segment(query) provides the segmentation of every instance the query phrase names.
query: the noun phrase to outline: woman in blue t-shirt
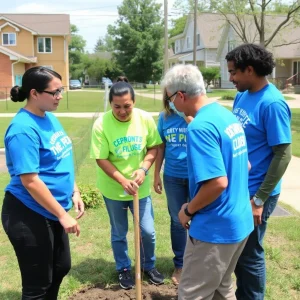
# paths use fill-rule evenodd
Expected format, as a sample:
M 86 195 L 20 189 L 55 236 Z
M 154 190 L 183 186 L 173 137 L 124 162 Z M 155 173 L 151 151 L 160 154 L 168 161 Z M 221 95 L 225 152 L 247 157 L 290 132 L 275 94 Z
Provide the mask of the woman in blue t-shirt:
M 11 90 L 11 100 L 15 102 L 22 102 L 27 99 L 25 107 L 19 110 L 11 122 L 6 132 L 4 141 L 7 166 L 11 179 L 5 190 L 5 195 L 2 210 L 2 221 L 3 227 L 15 251 L 18 261 L 22 279 L 22 299 L 57 299 L 59 288 L 64 276 L 68 273 L 71 263 L 68 233 L 75 233 L 78 237 L 80 230 L 77 220 L 84 214 L 84 207 L 79 190 L 74 180 L 74 170 L 71 139 L 67 136 L 59 121 L 50 111 L 56 110 L 62 97 L 63 88 L 60 75 L 52 70 L 41 67 L 33 67 L 25 72 L 22 79 L 22 87 L 15 86 Z M 68 214 L 68 210 L 72 207 L 72 199 L 75 209 L 78 213 L 75 219 Z
M 164 91 L 164 97 L 163 101 L 164 107 L 164 111 L 160 113 L 158 123 L 158 130 L 164 143 L 159 148 L 155 164 L 154 185 L 154 189 L 158 194 L 162 194 L 162 182 L 160 176 L 163 160 L 165 160 L 163 174 L 163 181 L 167 199 L 168 209 L 171 220 L 171 239 L 174 256 L 173 260 L 175 268 L 172 277 L 173 284 L 179 284 L 183 263 L 183 257 L 186 243 L 187 235 L 186 229 L 183 228 L 178 218 L 178 214 L 183 204 L 189 201 L 189 191 L 188 174 L 186 154 L 186 139 L 187 125 L 193 118 L 188 117 L 177 111 L 170 99 L 173 100 L 174 95 L 169 98 Z

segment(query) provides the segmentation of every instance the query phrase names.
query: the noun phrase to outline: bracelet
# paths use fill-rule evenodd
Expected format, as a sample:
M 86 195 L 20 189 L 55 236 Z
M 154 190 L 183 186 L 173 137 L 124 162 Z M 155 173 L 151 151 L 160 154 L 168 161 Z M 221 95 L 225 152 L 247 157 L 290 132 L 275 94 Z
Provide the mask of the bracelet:
M 142 170 L 145 172 L 145 175 L 148 175 L 149 170 L 143 167 L 138 168 Z
M 187 215 L 185 216 L 192 217 L 195 215 L 193 214 L 191 214 L 188 210 L 188 205 L 187 205 L 184 210 L 184 213 Z

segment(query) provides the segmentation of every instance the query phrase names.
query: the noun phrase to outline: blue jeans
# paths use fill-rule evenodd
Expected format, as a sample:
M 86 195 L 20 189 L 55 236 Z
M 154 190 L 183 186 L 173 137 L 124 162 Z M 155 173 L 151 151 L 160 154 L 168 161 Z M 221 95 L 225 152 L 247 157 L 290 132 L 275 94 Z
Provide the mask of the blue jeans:
M 173 177 L 164 174 L 163 179 L 164 187 L 166 194 L 167 198 L 168 208 L 169 214 L 171 218 L 171 223 L 170 228 L 172 248 L 174 255 L 173 261 L 176 268 L 182 268 L 183 264 L 183 259 L 187 238 L 187 231 L 183 227 L 179 221 L 178 214 L 183 204 L 188 202 L 189 198 L 189 188 L 188 179 Z
M 243 251 L 239 259 L 235 270 L 235 274 L 237 278 L 237 287 L 236 294 L 237 300 L 263 300 L 264 298 L 266 281 L 266 275 L 265 258 L 263 244 L 263 240 L 267 226 L 267 220 L 274 210 L 277 204 L 279 197 L 279 193 L 278 195 L 270 196 L 265 203 L 262 216 L 262 224 L 256 227 L 250 235 Z
M 131 270 L 131 261 L 128 255 L 127 235 L 128 229 L 128 210 L 129 208 L 133 215 L 133 201 L 121 201 L 109 199 L 103 196 L 110 219 L 111 229 L 111 242 L 117 271 L 121 271 L 125 269 Z M 154 217 L 151 197 L 149 196 L 144 198 L 140 199 L 139 204 L 140 223 L 141 233 L 141 266 L 143 270 L 148 271 L 154 268 L 156 258 L 154 253 L 155 251 L 155 241 L 156 239 L 154 225 Z

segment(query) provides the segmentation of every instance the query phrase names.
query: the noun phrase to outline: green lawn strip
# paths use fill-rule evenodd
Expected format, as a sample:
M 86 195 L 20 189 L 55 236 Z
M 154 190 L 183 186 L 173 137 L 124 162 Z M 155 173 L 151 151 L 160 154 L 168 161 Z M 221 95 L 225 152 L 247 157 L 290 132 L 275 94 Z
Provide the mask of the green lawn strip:
M 300 218 L 298 213 L 296 216 L 286 217 L 274 217 L 270 218 L 265 243 L 265 253 L 267 261 L 267 286 L 266 299 L 300 299 L 300 260 L 299 256 L 300 246 Z
M 59 106 L 56 112 L 87 112 L 104 111 L 104 92 L 102 91 L 97 92 L 91 91 L 69 91 L 64 94 Z M 160 111 L 162 108 L 162 102 L 159 100 L 155 100 L 152 98 L 136 95 L 136 107 L 143 109 L 147 111 Z M 0 112 L 7 113 L 13 113 L 17 112 L 20 108 L 24 106 L 24 102 L 22 103 L 15 103 L 9 100 L 7 101 L 0 101 Z M 109 102 L 108 105 L 109 108 Z

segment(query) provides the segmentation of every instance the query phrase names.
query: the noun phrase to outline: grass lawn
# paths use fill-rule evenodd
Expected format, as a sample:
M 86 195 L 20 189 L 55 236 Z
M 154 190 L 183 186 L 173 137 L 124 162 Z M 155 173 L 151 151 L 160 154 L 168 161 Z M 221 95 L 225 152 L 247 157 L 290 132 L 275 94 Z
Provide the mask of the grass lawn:
M 56 112 L 87 112 L 104 111 L 104 91 L 69 91 L 64 94 L 60 104 Z M 159 100 L 152 100 L 154 99 L 142 96 L 136 96 L 136 107 L 143 109 L 147 111 L 160 111 L 162 108 L 162 102 Z M 25 105 L 21 102 L 15 103 L 9 100 L 7 101 L 0 101 L 0 112 L 7 113 L 12 113 L 16 112 Z

